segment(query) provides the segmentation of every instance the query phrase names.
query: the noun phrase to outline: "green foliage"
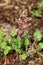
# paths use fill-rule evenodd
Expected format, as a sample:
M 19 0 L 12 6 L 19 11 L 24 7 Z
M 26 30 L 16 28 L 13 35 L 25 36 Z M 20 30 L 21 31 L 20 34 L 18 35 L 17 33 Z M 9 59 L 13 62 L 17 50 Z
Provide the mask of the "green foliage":
M 20 47 L 21 49 L 21 41 L 22 43 L 21 37 L 18 36 L 17 38 L 17 42 L 16 43 L 19 49 Z
M 17 29 L 13 29 L 10 34 L 12 35 L 10 36 L 15 36 L 17 33 Z
M 43 1 L 42 1 L 40 2 L 39 2 L 37 7 L 40 8 L 42 8 L 43 6 Z
M 7 44 L 6 43 L 4 40 L 1 44 L 0 42 L 0 46 L 3 50 L 5 48 Z
M 10 34 L 7 34 L 4 39 L 4 41 L 8 41 L 6 42 L 11 43 L 12 37 L 11 38 Z
M 43 48 L 43 42 L 41 42 L 38 44 L 38 47 L 41 51 Z
M 7 55 L 11 49 L 11 47 L 9 46 L 5 46 L 4 49 L 4 54 Z
M 3 42 L 4 35 L 5 34 L 0 31 L 0 44 L 2 40 Z
M 27 39 L 29 38 L 26 38 L 24 43 L 25 47 L 28 47 L 30 44 L 30 40 Z
M 40 50 L 43 49 L 43 42 L 41 42 L 41 39 L 42 39 L 42 35 L 40 30 L 36 30 L 32 36 L 28 32 L 24 31 L 24 32 L 21 38 L 20 36 L 15 37 L 16 34 L 17 34 L 17 30 L 13 30 L 13 32 L 12 31 L 10 33 L 7 34 L 4 34 L 4 32 L 2 32 L 0 33 L 0 40 L 1 42 L 0 42 L 0 56 L 2 56 L 3 54 L 6 55 L 9 54 L 9 53 L 14 50 L 16 52 L 20 54 L 20 57 L 22 60 L 26 60 L 27 57 L 33 57 L 34 55 L 37 51 L 38 50 L 39 53 L 39 50 L 38 49 L 40 49 Z M 37 50 L 34 48 L 34 44 L 36 44 L 36 40 L 41 43 L 38 43 L 38 47 Z M 36 38 L 34 39 L 34 42 L 32 42 L 30 40 L 33 37 L 33 38 Z M 31 43 L 32 43 L 32 46 L 31 46 Z M 35 40 L 35 39 L 37 39 Z
M 21 55 L 20 56 L 20 57 L 22 60 L 26 60 L 27 56 L 25 53 Z
M 25 38 L 29 38 L 30 40 L 31 36 L 28 32 L 24 31 L 23 34 L 24 39 Z
M 33 36 L 37 39 L 38 39 L 39 42 L 42 38 L 42 35 L 40 31 L 41 30 L 37 30 L 35 31 Z
M 3 56 L 3 52 L 1 50 L 0 53 L 0 57 Z
M 13 42 L 12 46 L 15 51 L 21 53 L 21 44 L 22 44 L 21 40 L 22 42 L 21 37 L 18 36 L 16 39 L 14 38 L 13 37 L 12 44 Z
M 42 17 L 42 16 L 39 10 L 32 10 L 31 12 L 34 16 L 38 17 Z
M 43 8 L 43 1 L 42 1 L 38 3 L 36 7 L 37 9 L 38 10 L 34 9 L 31 11 L 29 12 L 31 13 L 35 16 L 38 17 L 42 17 L 42 14 L 39 12 L 41 12 L 41 8 Z

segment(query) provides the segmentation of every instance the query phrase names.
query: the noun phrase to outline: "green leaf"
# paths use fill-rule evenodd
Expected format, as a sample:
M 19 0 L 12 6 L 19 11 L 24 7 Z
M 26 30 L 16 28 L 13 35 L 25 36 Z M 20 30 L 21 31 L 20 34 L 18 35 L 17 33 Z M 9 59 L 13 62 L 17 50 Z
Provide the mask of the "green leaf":
M 16 35 L 18 30 L 17 29 L 13 29 L 10 34 L 13 36 L 15 36 Z
M 12 39 L 12 38 L 8 33 L 5 38 L 3 39 L 9 43 L 11 43 Z
M 21 53 L 22 49 L 21 51 L 21 43 L 22 45 L 21 41 L 21 37 L 18 36 L 16 39 L 14 37 L 12 43 L 12 47 L 16 52 Z
M 3 41 L 4 42 L 0 43 L 0 47 L 3 49 L 6 47 L 7 43 Z
M 39 42 L 42 38 L 42 35 L 40 31 L 41 30 L 37 30 L 34 32 L 34 36 L 37 40 L 38 39 Z
M 4 34 L 0 32 L 0 42 L 3 40 L 4 36 Z
M 4 54 L 7 55 L 11 49 L 11 47 L 9 46 L 5 46 L 4 50 Z
M 27 47 L 30 45 L 30 42 L 26 37 L 25 42 L 24 44 L 26 48 Z
M 20 57 L 22 60 L 26 60 L 27 57 L 26 54 L 22 54 L 21 56 L 20 54 Z
M 41 42 L 38 44 L 38 47 L 41 51 L 43 48 L 43 42 Z
M 21 41 L 22 43 L 21 37 L 17 37 L 17 43 L 16 41 L 18 48 L 21 48 L 21 43 L 22 45 Z
M 22 49 L 16 48 L 15 51 L 19 53 L 23 52 L 22 51 Z
M 34 16 L 38 17 L 42 17 L 42 16 L 39 11 L 40 10 L 32 10 L 31 12 Z
M 42 8 L 43 6 L 43 1 L 42 1 L 40 2 L 39 2 L 37 6 L 38 8 Z
M 15 48 L 16 47 L 17 48 L 21 48 L 21 43 L 22 45 L 21 40 L 22 42 L 21 37 L 17 37 L 16 39 L 14 38 L 13 37 L 12 44 L 13 42 L 12 47 Z
M 31 36 L 28 32 L 24 31 L 23 37 L 26 38 L 30 38 Z

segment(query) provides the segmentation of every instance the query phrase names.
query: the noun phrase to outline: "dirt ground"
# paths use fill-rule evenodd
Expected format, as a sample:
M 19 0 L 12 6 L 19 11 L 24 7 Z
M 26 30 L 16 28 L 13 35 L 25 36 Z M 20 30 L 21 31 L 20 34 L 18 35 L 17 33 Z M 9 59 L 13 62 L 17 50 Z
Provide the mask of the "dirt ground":
M 33 33 L 36 29 L 40 29 L 43 35 L 43 16 L 42 18 L 38 18 L 31 14 L 29 11 L 35 8 L 38 2 L 41 2 L 43 0 L 8 0 L 8 2 L 5 0 L 0 0 L 0 29 L 4 27 L 8 29 L 8 32 L 14 27 L 18 29 L 19 29 L 18 34 L 19 35 L 21 35 L 23 30 L 27 30 L 30 34 L 34 34 Z M 35 57 L 36 58 L 30 58 L 32 59 L 28 58 L 24 61 L 21 62 L 19 59 L 19 54 L 15 53 L 9 54 L 10 55 L 6 56 L 7 64 L 5 65 L 43 65 L 43 58 L 41 58 L 41 55 L 43 55 L 43 52 L 41 52 L 40 55 Z M 0 58 L 0 65 L 4 65 L 4 56 Z M 42 13 L 43 15 L 43 11 L 42 9 Z M 5 5 L 2 4 L 3 2 L 4 4 Z M 7 2 L 6 4 L 4 3 Z

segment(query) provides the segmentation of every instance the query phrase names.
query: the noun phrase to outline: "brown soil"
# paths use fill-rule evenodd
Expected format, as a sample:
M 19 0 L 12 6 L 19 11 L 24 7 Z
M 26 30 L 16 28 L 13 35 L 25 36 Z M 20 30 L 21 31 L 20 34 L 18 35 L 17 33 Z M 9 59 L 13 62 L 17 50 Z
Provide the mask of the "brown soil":
M 10 2 L 5 1 L 7 0 L 4 1 L 5 0 L 0 0 L 0 29 L 4 27 L 8 29 L 8 32 L 14 27 L 18 29 L 19 29 L 18 34 L 19 35 L 21 35 L 23 30 L 27 30 L 30 34 L 34 34 L 33 33 L 36 29 L 40 29 L 43 35 L 43 16 L 42 18 L 38 18 L 33 15 L 29 12 L 31 9 L 35 8 L 38 2 L 43 1 L 41 0 L 8 0 Z M 20 55 L 16 53 L 8 54 L 10 55 L 6 56 L 6 59 L 7 63 L 6 61 L 7 64 L 6 65 L 43 65 L 43 60 L 42 55 L 43 57 L 43 52 L 39 52 L 41 53 L 37 56 L 34 57 L 36 58 L 30 58 L 32 59 L 28 58 L 24 61 L 20 61 L 19 56 Z M 5 65 L 4 62 L 5 64 L 5 57 L 4 56 L 0 58 L 0 65 Z M 42 16 L 43 14 L 43 9 L 42 11 Z

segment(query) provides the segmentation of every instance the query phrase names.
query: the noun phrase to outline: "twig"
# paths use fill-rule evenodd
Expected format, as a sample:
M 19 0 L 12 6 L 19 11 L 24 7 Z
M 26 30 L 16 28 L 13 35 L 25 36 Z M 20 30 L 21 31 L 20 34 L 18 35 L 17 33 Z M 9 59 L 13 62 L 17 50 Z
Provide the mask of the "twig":
M 5 0 L 5 3 L 0 3 L 0 7 L 6 6 L 9 2 L 9 0 Z

